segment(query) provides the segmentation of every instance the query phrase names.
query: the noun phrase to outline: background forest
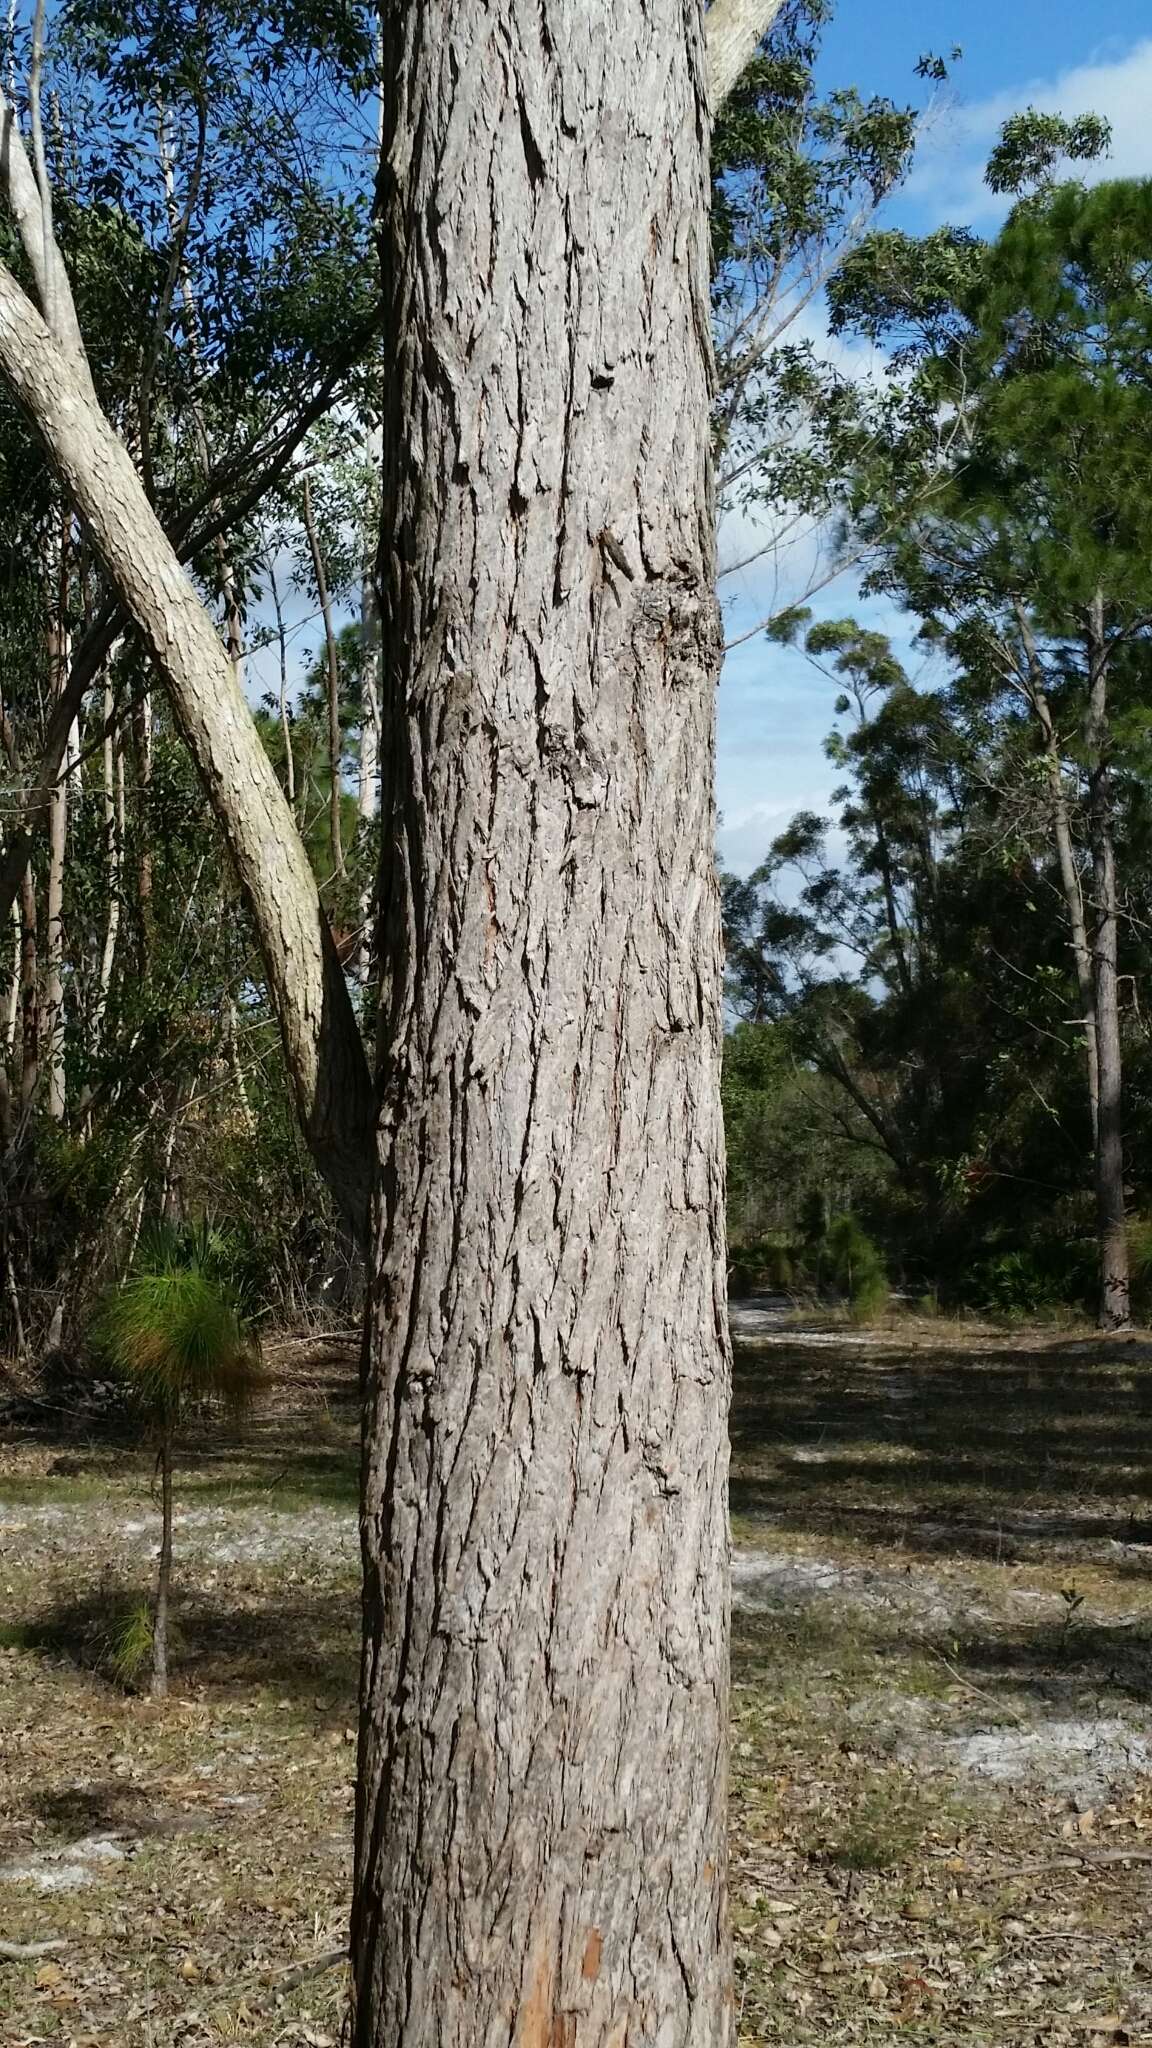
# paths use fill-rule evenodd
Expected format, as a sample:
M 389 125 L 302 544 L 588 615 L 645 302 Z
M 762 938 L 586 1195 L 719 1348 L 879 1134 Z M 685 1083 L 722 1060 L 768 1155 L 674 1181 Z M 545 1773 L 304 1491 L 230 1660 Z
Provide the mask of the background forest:
M 884 225 L 953 61 L 924 57 L 913 106 L 816 86 L 824 0 L 796 0 L 727 104 L 714 135 L 713 293 L 719 498 L 756 551 L 811 530 L 820 566 L 758 628 L 768 683 L 778 644 L 791 641 L 842 688 L 828 751 L 843 780 L 832 816 L 798 815 L 750 877 L 724 876 L 730 1026 L 725 1063 L 733 1285 L 829 1286 L 867 1305 L 895 1288 L 917 1300 L 1014 1310 L 1088 1306 L 1122 1323 L 1152 1276 L 1149 1052 L 1141 1002 L 1149 931 L 1148 688 L 1152 579 L 1145 542 L 1152 491 L 1152 187 L 1066 182 L 1077 161 L 1106 154 L 1106 125 L 1022 111 L 1007 123 L 986 175 L 1013 202 L 1004 230 L 986 244 L 960 224 L 917 240 Z M 372 1036 L 380 726 L 375 609 L 377 298 L 372 221 L 376 59 L 368 20 L 293 10 L 258 40 L 224 8 L 76 1 L 61 13 L 38 91 L 57 216 L 100 399 L 130 450 L 165 529 L 212 603 L 321 887 L 363 1034 Z M 0 962 L 0 1344 L 18 1357 L 71 1342 L 152 1221 L 209 1222 L 249 1303 L 276 1318 L 345 1302 L 358 1285 L 356 1254 L 299 1137 L 269 996 L 250 924 L 178 726 L 87 540 L 12 400 L 0 398 L 4 942 Z M 814 621 L 807 599 L 838 579 L 847 596 L 885 591 L 915 622 L 915 673 L 854 618 Z M 801 314 L 819 299 L 835 332 L 877 344 L 877 374 L 852 381 L 807 339 Z M 27 261 L 7 226 L 3 254 L 21 276 Z

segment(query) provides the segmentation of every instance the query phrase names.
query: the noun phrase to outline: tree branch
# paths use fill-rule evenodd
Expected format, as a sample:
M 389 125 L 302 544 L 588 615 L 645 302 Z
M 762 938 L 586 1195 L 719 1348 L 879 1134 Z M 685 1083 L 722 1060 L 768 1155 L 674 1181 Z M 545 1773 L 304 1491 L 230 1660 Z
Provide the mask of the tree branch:
M 708 91 L 713 112 L 719 108 L 732 90 L 780 11 L 782 0 L 714 0 L 705 17 L 705 35 Z

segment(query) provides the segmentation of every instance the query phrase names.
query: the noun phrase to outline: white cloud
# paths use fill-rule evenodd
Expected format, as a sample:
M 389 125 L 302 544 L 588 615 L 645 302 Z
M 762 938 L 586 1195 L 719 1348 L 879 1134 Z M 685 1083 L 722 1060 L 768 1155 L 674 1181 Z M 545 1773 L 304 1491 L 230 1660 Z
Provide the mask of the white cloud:
M 1052 77 L 1039 77 L 967 106 L 960 104 L 941 116 L 922 149 L 918 164 L 905 189 L 905 197 L 927 208 L 937 220 L 965 224 L 995 221 L 1004 212 L 1006 202 L 983 184 L 983 170 L 990 149 L 1005 119 L 1029 106 L 1071 117 L 1086 113 L 1101 114 L 1113 128 L 1110 154 L 1096 162 L 1069 166 L 1069 173 L 1090 184 L 1108 178 L 1152 175 L 1152 37 L 1117 55 L 1103 54 Z

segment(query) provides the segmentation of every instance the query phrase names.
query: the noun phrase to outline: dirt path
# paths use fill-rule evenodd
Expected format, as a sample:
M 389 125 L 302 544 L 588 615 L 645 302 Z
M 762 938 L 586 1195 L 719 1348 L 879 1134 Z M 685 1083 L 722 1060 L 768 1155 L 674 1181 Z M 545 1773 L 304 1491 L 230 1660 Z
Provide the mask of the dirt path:
M 1152 1383 L 1138 1354 L 941 1332 L 912 1346 L 889 1333 L 794 1328 L 786 1303 L 757 1302 L 739 1310 L 733 1443 L 734 1741 L 733 1888 L 742 2040 L 749 2045 L 913 2041 L 940 2045 L 1152 2042 L 1152 1628 L 1150 1624 Z M 115 1689 L 100 1672 L 111 1618 L 146 1586 L 157 1537 L 149 1461 L 96 1441 L 61 1444 L 24 1429 L 0 1453 L 0 1741 L 0 2043 L 132 2048 L 223 2042 L 334 2044 L 340 2036 L 348 1875 L 358 1628 L 354 1348 L 290 1365 L 271 1408 L 242 1441 L 199 1443 L 182 1476 L 177 1534 L 177 1693 L 165 1708 Z

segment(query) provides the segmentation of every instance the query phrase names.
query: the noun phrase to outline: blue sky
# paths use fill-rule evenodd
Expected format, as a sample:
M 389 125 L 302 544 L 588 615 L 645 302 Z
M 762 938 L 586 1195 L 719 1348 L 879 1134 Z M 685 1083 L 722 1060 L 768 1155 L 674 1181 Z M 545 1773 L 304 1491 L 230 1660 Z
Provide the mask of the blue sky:
M 919 232 L 947 220 L 994 232 L 1000 208 L 980 182 L 984 159 L 1004 117 L 1031 104 L 1071 115 L 1093 109 L 1113 123 L 1113 153 L 1093 175 L 1152 175 L 1152 0 L 1106 0 L 1094 7 L 1058 0 L 931 0 L 930 6 L 902 0 L 842 0 L 825 40 L 822 74 L 826 85 L 851 85 L 904 100 L 923 98 L 913 68 L 921 52 L 964 49 L 908 187 L 885 212 L 885 222 Z M 721 855 L 727 865 L 744 873 L 757 863 L 794 810 L 823 809 L 837 778 L 823 756 L 822 742 L 832 722 L 833 688 L 796 655 L 758 637 L 728 655 L 720 690 L 718 780 Z M 732 639 L 790 596 L 789 581 L 809 564 L 785 559 L 782 570 L 761 564 L 721 583 L 727 636 Z M 844 578 L 812 599 L 813 611 L 827 617 L 862 611 L 850 579 Z M 861 614 L 907 649 L 904 621 L 876 601 Z M 721 563 L 745 552 L 737 528 L 721 534 Z

